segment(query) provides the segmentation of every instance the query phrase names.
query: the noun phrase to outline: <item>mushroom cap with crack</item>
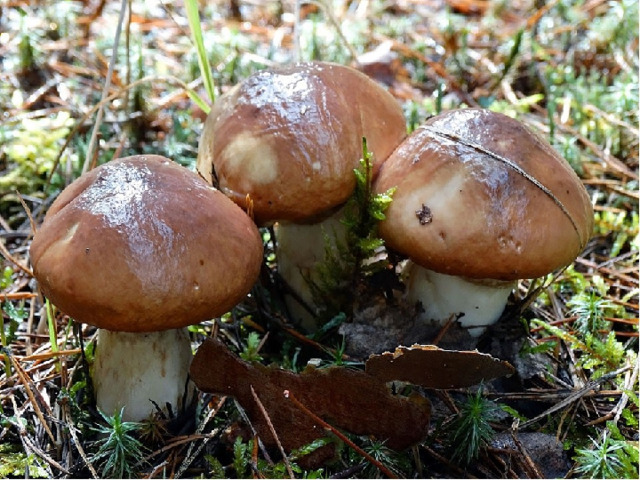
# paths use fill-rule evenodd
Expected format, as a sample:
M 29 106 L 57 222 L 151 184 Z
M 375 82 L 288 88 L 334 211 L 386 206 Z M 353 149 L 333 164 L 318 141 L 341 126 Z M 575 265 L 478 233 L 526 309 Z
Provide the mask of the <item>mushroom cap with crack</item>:
M 83 175 L 66 188 L 52 204 L 32 243 L 30 251 L 34 272 L 43 292 L 58 308 L 78 321 L 115 331 L 146 332 L 184 327 L 225 313 L 245 296 L 257 279 L 262 259 L 262 243 L 260 234 L 248 215 L 221 193 L 210 186 L 196 174 L 164 157 L 147 155 L 123 158 L 109 162 Z
M 572 168 L 549 144 L 518 121 L 504 115 L 480 109 L 461 109 L 447 112 L 431 118 L 411 134 L 383 164 L 374 187 L 379 192 L 398 187 L 378 231 L 389 247 L 406 255 L 416 263 L 428 269 L 446 274 L 481 279 L 509 280 L 540 277 L 572 262 L 586 245 L 593 226 L 593 211 L 587 192 Z
M 311 223 L 326 216 L 348 199 L 355 186 L 354 170 L 362 156 L 362 137 L 366 138 L 369 151 L 373 152 L 374 174 L 380 164 L 406 136 L 406 125 L 401 106 L 384 88 L 357 70 L 332 63 L 309 62 L 258 72 L 237 85 L 217 100 L 207 118 L 200 141 L 197 167 L 200 174 L 244 208 L 247 195 L 252 199 L 254 217 L 259 226 L 279 221 L 290 221 L 298 223 Z

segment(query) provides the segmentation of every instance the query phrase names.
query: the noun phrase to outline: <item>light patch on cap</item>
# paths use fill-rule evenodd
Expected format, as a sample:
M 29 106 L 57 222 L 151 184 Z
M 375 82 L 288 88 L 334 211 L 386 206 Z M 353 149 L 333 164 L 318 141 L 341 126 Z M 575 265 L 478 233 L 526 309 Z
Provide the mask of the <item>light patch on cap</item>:
M 222 158 L 226 160 L 225 177 L 239 179 L 244 186 L 266 184 L 274 182 L 277 178 L 279 173 L 277 156 L 270 146 L 260 139 L 248 133 L 241 133 L 234 138 L 226 147 L 222 153 Z
M 77 207 L 88 211 L 92 214 L 103 216 L 105 223 L 111 227 L 132 224 L 140 213 L 143 195 L 149 188 L 148 178 L 152 175 L 146 166 L 133 166 L 129 164 L 113 162 L 105 165 L 101 174 L 92 185 L 77 198 Z
M 61 243 L 66 243 L 70 242 L 73 238 L 79 226 L 79 223 L 75 223 L 68 229 L 65 235 L 61 240 Z

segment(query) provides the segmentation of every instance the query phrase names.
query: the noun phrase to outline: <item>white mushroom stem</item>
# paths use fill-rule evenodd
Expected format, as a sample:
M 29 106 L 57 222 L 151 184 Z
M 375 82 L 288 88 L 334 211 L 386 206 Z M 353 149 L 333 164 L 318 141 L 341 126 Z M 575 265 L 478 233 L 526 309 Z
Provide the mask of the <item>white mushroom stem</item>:
M 97 346 L 92 374 L 97 406 L 105 414 L 112 415 L 124 408 L 123 419 L 127 421 L 141 421 L 148 418 L 157 411 L 155 404 L 167 415 L 169 405 L 174 415 L 181 411 L 190 401 L 194 389 L 188 378 L 188 371 L 193 356 L 187 329 L 175 329 L 158 332 L 144 333 L 117 332 L 101 329 L 98 333 Z
M 477 337 L 482 333 L 486 327 L 496 322 L 500 317 L 506 305 L 508 298 L 516 283 L 512 281 L 480 280 L 466 278 L 438 273 L 419 266 L 409 260 L 403 272 L 407 289 L 406 296 L 408 301 L 414 303 L 421 302 L 424 312 L 420 314 L 420 319 L 426 322 L 435 321 L 444 324 L 452 315 L 465 314 L 458 319 L 461 326 L 469 329 L 470 336 Z
M 317 315 L 319 308 L 314 305 L 312 290 L 309 286 L 309 280 L 316 281 L 315 268 L 326 260 L 326 251 L 327 245 L 335 249 L 336 242 L 345 243 L 346 226 L 342 223 L 343 214 L 342 209 L 319 223 L 311 224 L 277 223 L 274 228 L 277 247 L 276 254 L 278 265 L 278 271 L 281 277 L 306 305 L 314 309 Z M 286 295 L 285 299 L 289 312 L 305 331 L 314 331 L 318 326 L 313 315 L 292 295 Z

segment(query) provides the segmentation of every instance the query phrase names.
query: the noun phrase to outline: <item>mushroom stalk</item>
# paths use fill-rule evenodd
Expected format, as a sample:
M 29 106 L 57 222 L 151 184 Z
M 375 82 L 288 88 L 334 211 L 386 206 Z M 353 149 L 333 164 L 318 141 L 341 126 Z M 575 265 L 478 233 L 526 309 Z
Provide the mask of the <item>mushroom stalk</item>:
M 317 266 L 327 260 L 326 249 L 332 249 L 337 252 L 337 243 L 345 243 L 346 228 L 342 221 L 344 210 L 340 210 L 321 222 L 313 224 L 298 224 L 287 222 L 282 222 L 275 225 L 274 229 L 277 248 L 278 272 L 281 277 L 295 294 L 284 296 L 287 307 L 293 319 L 298 321 L 304 331 L 314 331 L 317 327 L 316 317 L 320 313 L 319 306 L 315 305 L 313 293 L 310 284 L 319 280 L 315 270 Z M 304 306 L 301 301 L 313 310 L 313 314 Z M 300 300 L 296 299 L 296 294 Z
M 508 297 L 517 283 L 513 281 L 481 280 L 443 274 L 421 267 L 409 260 L 403 272 L 406 284 L 406 298 L 413 303 L 421 302 L 424 311 L 420 313 L 419 318 L 423 322 L 434 321 L 443 324 L 453 315 L 463 314 L 458 321 L 463 328 L 467 328 L 470 335 L 476 337 L 482 334 L 486 327 L 496 322 L 500 317 L 507 303 Z
M 96 398 L 97 407 L 109 416 L 124 408 L 123 421 L 141 421 L 149 418 L 159 408 L 168 417 L 175 416 L 190 404 L 195 389 L 187 376 L 192 358 L 191 346 L 186 327 L 156 332 L 144 333 L 117 332 L 99 328 L 97 346 L 92 374 Z

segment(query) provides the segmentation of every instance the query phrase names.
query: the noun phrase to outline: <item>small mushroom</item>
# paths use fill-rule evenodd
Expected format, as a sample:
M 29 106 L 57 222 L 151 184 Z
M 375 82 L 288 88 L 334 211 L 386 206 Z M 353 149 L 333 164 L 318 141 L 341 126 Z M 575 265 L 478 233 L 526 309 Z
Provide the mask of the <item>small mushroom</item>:
M 462 109 L 447 112 L 431 118 L 408 137 L 382 166 L 374 187 L 379 193 L 395 186 L 394 200 L 386 212 L 386 219 L 379 224 L 379 231 L 388 247 L 408 256 L 410 261 L 406 270 L 407 297 L 409 301 L 422 303 L 424 320 L 445 321 L 453 315 L 464 313 L 459 322 L 475 337 L 500 317 L 517 279 L 540 277 L 571 263 L 585 246 L 590 237 L 593 224 L 592 206 L 584 186 L 569 165 L 550 145 L 519 122 L 507 116 L 482 109 Z
M 358 168 L 362 152 L 362 138 L 366 137 L 369 150 L 373 152 L 373 173 L 406 135 L 406 126 L 401 106 L 385 89 L 365 75 L 351 68 L 331 63 L 311 62 L 262 71 L 250 76 L 218 99 L 206 120 L 199 146 L 197 168 L 202 176 L 243 207 L 249 197 L 256 223 L 261 227 L 276 223 L 278 270 L 284 280 L 309 305 L 314 305 L 307 280 L 313 279 L 314 267 L 325 259 L 325 238 L 341 238 L 343 228 L 340 209 L 355 189 L 354 169 Z M 294 300 L 288 302 L 294 317 L 310 320 L 305 324 L 312 329 L 312 321 Z
M 83 175 L 65 189 L 52 204 L 31 245 L 30 251 L 34 272 L 42 290 L 52 303 L 75 320 L 99 327 L 97 347 L 92 375 L 98 407 L 109 415 L 125 407 L 123 418 L 136 421 L 145 419 L 159 407 L 177 414 L 189 401 L 188 370 L 192 356 L 190 342 L 184 327 L 224 314 L 244 297 L 257 279 L 262 259 L 262 241 L 255 225 L 239 207 L 192 172 L 164 157 L 148 155 L 114 160 Z

